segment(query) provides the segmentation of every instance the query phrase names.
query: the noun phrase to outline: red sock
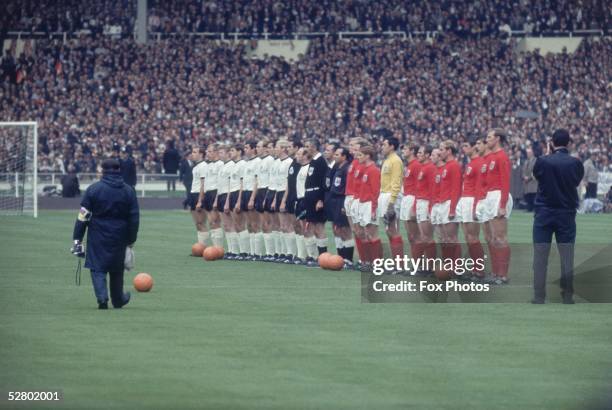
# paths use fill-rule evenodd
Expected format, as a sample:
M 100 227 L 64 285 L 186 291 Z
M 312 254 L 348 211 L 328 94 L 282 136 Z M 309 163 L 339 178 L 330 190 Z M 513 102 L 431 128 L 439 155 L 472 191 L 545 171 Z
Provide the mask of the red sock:
M 359 238 L 355 237 L 355 242 L 358 252 L 360 261 L 365 261 L 365 258 L 363 246 L 363 241 Z
M 422 254 L 421 248 L 422 248 L 421 244 L 416 242 L 411 242 L 410 245 L 411 258 L 415 259 L 420 257 Z
M 436 258 L 437 250 L 435 241 L 428 242 L 430 243 L 425 244 L 425 248 L 424 252 L 426 257 L 429 258 Z
M 383 250 L 382 243 L 380 239 L 376 239 L 376 240 L 371 241 L 367 244 L 370 249 L 370 253 L 371 259 L 372 262 L 374 259 L 382 259 L 383 257 Z
M 497 248 L 491 245 L 489 245 L 489 252 L 490 260 L 491 272 L 495 277 L 496 275 L 497 277 L 499 268 L 498 267 L 498 259 L 497 255 L 498 253 Z
M 401 258 L 404 254 L 403 241 L 402 237 L 398 235 L 390 238 L 390 244 L 391 256 L 394 258 L 399 255 Z
M 478 242 L 476 242 L 468 243 L 468 251 L 471 259 L 475 261 L 480 258 L 480 259 L 484 259 L 484 250 L 479 240 Z M 478 274 L 482 274 L 482 270 L 476 269 L 475 267 L 474 271 Z
M 509 269 L 511 252 L 510 246 L 506 245 L 497 249 L 498 259 L 499 272 L 495 272 L 499 275 L 498 276 L 502 277 L 507 278 Z
M 444 243 L 445 242 L 441 243 L 440 242 L 441 256 L 444 259 L 448 258 L 452 258 L 452 244 Z
M 462 258 L 463 253 L 462 249 L 462 245 L 460 243 L 457 243 L 453 244 L 454 251 L 453 254 L 455 260 Z

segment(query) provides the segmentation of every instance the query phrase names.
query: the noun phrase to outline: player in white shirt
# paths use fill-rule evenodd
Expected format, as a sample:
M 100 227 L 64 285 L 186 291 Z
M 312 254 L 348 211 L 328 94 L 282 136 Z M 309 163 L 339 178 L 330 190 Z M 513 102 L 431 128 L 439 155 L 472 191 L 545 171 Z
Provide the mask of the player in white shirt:
M 190 193 L 189 203 L 191 211 L 191 215 L 195 225 L 197 233 L 197 241 L 206 247 L 209 234 L 206 227 L 206 215 L 202 208 L 199 199 L 202 194 L 203 196 L 203 187 L 202 182 L 204 179 L 206 171 L 207 163 L 203 160 L 205 152 L 203 148 L 197 147 L 192 149 L 192 158 L 194 162 L 194 165 L 192 169 L 193 180 Z
M 233 222 L 230 215 L 229 206 L 230 178 L 231 172 L 234 162 L 230 160 L 227 146 L 220 146 L 217 151 L 219 159 L 223 161 L 223 164 L 220 168 L 217 181 L 217 195 L 212 208 L 219 211 L 223 228 L 226 234 L 226 238 L 229 244 L 228 232 L 233 232 Z M 230 251 L 228 246 L 228 253 L 226 253 L 224 257 L 228 257 Z
M 304 251 L 301 257 L 305 257 L 305 244 L 301 225 L 297 220 L 295 214 L 295 207 L 297 199 L 296 186 L 297 175 L 301 166 L 300 162 L 299 151 L 302 146 L 301 142 L 297 141 L 292 141 L 288 146 L 288 155 L 292 160 L 288 168 L 287 175 L 285 179 L 285 187 L 283 196 L 279 207 L 281 228 L 288 256 L 284 263 L 291 263 L 300 264 L 302 261 L 299 256 L 300 254 L 299 247 L 300 241 Z
M 279 256 L 275 261 L 283 263 L 290 259 L 295 255 L 295 251 L 290 243 L 288 248 L 285 234 L 290 228 L 291 222 L 285 213 L 280 211 L 280 207 L 284 196 L 287 183 L 288 170 L 293 161 L 289 156 L 290 143 L 285 139 L 280 139 L 276 144 L 277 165 L 275 170 L 275 174 L 270 177 L 275 191 L 275 197 L 271 205 L 273 221 L 273 226 L 272 233 L 274 238 L 276 250 Z
M 249 238 L 250 254 L 247 260 L 260 260 L 262 256 L 264 247 L 263 234 L 261 231 L 261 225 L 260 216 L 255 207 L 255 202 L 258 191 L 258 175 L 260 171 L 261 159 L 257 154 L 257 142 L 254 140 L 248 140 L 243 147 L 246 164 L 244 169 L 243 186 L 243 192 L 241 204 L 241 211 L 246 213 L 248 240 Z M 246 240 L 246 236 L 243 232 L 239 233 L 241 241 Z
M 256 200 L 256 206 L 259 205 L 258 210 L 262 216 L 261 221 L 261 228 L 263 235 L 265 252 L 264 261 L 272 261 L 276 250 L 274 239 L 272 236 L 272 219 L 270 206 L 275 193 L 270 185 L 270 180 L 271 170 L 275 169 L 274 147 L 274 143 L 267 140 L 263 140 L 258 143 L 257 148 L 258 154 L 261 156 L 260 171 L 258 175 L 258 182 L 260 189 L 265 188 L 265 192 L 258 192 Z M 263 201 L 260 200 L 263 194 Z
M 230 148 L 229 153 L 230 157 L 234 164 L 231 168 L 230 176 L 229 199 L 229 208 L 232 221 L 232 231 L 227 231 L 226 234 L 228 240 L 230 256 L 227 259 L 244 260 L 250 252 L 250 247 L 248 233 L 246 230 L 246 220 L 245 213 L 242 212 L 241 207 L 243 188 L 244 169 L 247 163 L 242 158 L 243 148 L 241 144 L 236 144 Z M 240 235 L 244 230 L 244 234 L 241 242 Z
M 203 182 L 204 186 L 204 196 L 201 200 L 201 207 L 206 211 L 209 227 L 211 240 L 214 246 L 223 247 L 223 231 L 221 227 L 221 217 L 219 211 L 213 207 L 217 194 L 219 173 L 224 162 L 220 160 L 217 150 L 220 144 L 210 144 L 207 148 L 206 153 L 207 163 L 206 174 Z

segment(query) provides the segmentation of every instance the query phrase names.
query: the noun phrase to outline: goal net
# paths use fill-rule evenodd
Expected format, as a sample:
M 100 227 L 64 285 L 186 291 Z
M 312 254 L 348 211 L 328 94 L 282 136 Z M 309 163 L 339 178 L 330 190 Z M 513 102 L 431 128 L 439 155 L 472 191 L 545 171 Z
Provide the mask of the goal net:
M 37 122 L 0 122 L 0 215 L 28 215 L 36 217 L 38 212 L 37 195 Z

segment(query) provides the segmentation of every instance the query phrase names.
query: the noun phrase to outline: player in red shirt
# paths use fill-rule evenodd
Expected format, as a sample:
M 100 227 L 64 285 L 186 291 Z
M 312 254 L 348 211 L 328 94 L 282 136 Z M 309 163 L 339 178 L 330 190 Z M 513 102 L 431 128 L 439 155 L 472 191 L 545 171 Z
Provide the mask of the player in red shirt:
M 507 239 L 507 221 L 511 213 L 513 202 L 509 192 L 510 186 L 511 165 L 508 157 L 501 145 L 506 142 L 506 130 L 496 128 L 489 131 L 486 138 L 486 145 L 490 152 L 487 161 L 486 183 L 487 191 L 483 213 L 484 220 L 489 221 L 492 235 L 490 248 L 493 282 L 497 284 L 506 284 L 508 280 L 508 272 L 511 252 Z
M 358 159 L 361 147 L 366 145 L 366 139 L 359 137 L 349 140 L 349 150 L 354 159 L 350 165 L 348 171 L 345 191 L 346 195 L 344 205 L 344 210 L 354 235 L 356 245 L 359 255 L 362 260 L 363 251 L 363 242 L 366 235 L 358 222 L 358 215 L 359 203 L 358 190 L 360 185 L 361 165 Z
M 481 168 L 483 165 L 483 160 L 478 149 L 478 140 L 482 144 L 483 140 L 474 138 L 468 142 L 463 144 L 462 149 L 465 156 L 471 161 L 466 165 L 463 176 L 462 195 L 456 208 L 457 219 L 462 223 L 462 227 L 471 260 L 484 259 L 484 251 L 479 238 L 480 230 L 480 226 L 477 222 L 475 216 L 475 209 L 478 196 L 478 189 L 480 182 Z M 484 277 L 484 272 L 480 270 L 472 271 L 473 279 L 479 280 Z
M 458 240 L 458 236 L 459 220 L 456 214 L 456 208 L 461 196 L 461 167 L 455 158 L 458 152 L 456 143 L 451 140 L 446 140 L 440 144 L 440 156 L 444 163 L 441 171 L 438 198 L 438 203 L 436 215 L 436 221 L 440 227 L 442 257 L 456 260 L 461 257 L 461 246 Z
M 404 221 L 410 245 L 411 255 L 414 259 L 418 257 L 423 253 L 419 251 L 419 240 L 420 234 L 418 225 L 416 221 L 416 202 L 417 178 L 420 171 L 421 165 L 417 158 L 419 147 L 413 144 L 408 145 L 406 144 L 402 147 L 402 151 L 407 164 L 405 168 L 403 184 L 403 193 L 400 210 L 400 220 Z
M 435 183 L 436 167 L 432 161 L 437 161 L 437 154 L 434 154 L 434 149 L 429 145 L 419 147 L 418 156 L 421 166 L 417 177 L 416 196 L 416 220 L 420 231 L 419 240 L 418 253 L 414 258 L 424 254 L 429 258 L 435 258 L 436 254 L 436 245 L 433 236 L 433 227 L 430 220 L 430 212 L 433 205 L 435 189 Z
M 358 154 L 361 166 L 360 181 L 357 192 L 359 207 L 358 218 L 354 222 L 364 228 L 365 238 L 363 245 L 363 251 L 362 260 L 365 264 L 364 268 L 368 269 L 375 259 L 379 259 L 383 257 L 383 250 L 381 241 L 378 234 L 377 203 L 380 190 L 380 171 L 374 162 L 376 153 L 374 147 L 368 145 L 361 148 Z

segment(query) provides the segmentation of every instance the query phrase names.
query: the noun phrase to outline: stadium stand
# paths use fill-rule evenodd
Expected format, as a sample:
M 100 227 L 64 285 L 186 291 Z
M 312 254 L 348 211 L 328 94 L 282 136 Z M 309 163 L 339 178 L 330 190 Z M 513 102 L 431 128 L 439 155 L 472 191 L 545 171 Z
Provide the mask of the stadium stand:
M 101 158 L 120 145 L 132 149 L 140 171 L 159 173 L 164 140 L 173 139 L 182 152 L 198 138 L 204 142 L 266 136 L 315 136 L 342 141 L 383 125 L 398 131 L 401 140 L 434 141 L 451 138 L 461 141 L 500 122 L 512 132 L 511 145 L 524 154 L 525 144 L 533 144 L 537 156 L 544 140 L 553 127 L 566 126 L 577 139 L 579 155 L 592 152 L 596 166 L 605 171 L 609 165 L 610 79 L 612 43 L 609 38 L 585 38 L 576 52 L 542 56 L 536 52 L 516 53 L 515 40 L 489 36 L 463 38 L 466 33 L 498 34 L 500 25 L 509 24 L 512 29 L 525 29 L 526 20 L 533 22 L 532 33 L 550 29 L 609 28 L 610 22 L 606 2 L 582 2 L 510 3 L 488 0 L 477 7 L 464 2 L 417 2 L 406 11 L 401 2 L 390 0 L 381 2 L 224 2 L 208 1 L 150 2 L 151 31 L 262 31 L 280 32 L 296 30 L 440 30 L 435 40 L 370 39 L 342 41 L 335 37 L 313 39 L 305 58 L 291 65 L 275 57 L 257 61 L 249 58 L 250 43 L 220 43 L 196 37 L 155 41 L 143 47 L 130 38 L 119 39 L 108 36 L 81 36 L 62 43 L 60 39 L 26 40 L 18 55 L 14 42 L 1 59 L 0 118 L 7 120 L 39 120 L 41 170 L 65 171 L 71 163 L 79 172 L 94 171 Z M 135 2 L 124 0 L 100 0 L 84 3 L 70 1 L 8 2 L 2 25 L 7 30 L 77 30 L 91 26 L 120 25 L 124 34 L 133 30 Z

